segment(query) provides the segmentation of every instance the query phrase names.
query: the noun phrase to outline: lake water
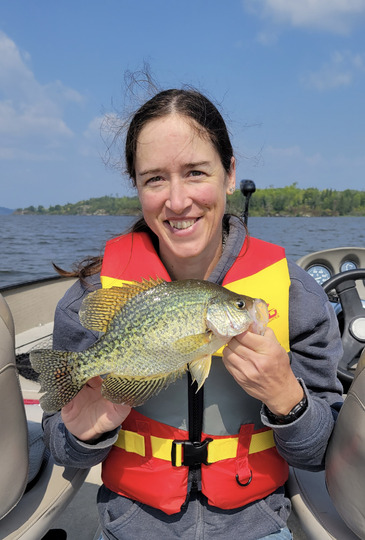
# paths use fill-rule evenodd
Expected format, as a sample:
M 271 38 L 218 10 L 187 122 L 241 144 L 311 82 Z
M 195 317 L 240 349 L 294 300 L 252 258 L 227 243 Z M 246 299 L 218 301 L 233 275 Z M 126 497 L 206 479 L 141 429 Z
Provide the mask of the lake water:
M 0 238 L 1 246 L 0 269 L 0 288 L 19 283 L 56 275 L 52 266 L 52 262 L 64 268 L 71 268 L 72 263 L 90 255 L 99 255 L 103 250 L 105 241 L 124 232 L 136 218 L 128 216 L 52 216 L 30 215 L 0 215 Z M 341 246 L 354 246 L 365 247 L 365 217 L 331 217 L 309 218 L 251 217 L 248 222 L 251 235 L 267 241 L 279 244 L 286 248 L 287 257 L 296 260 L 302 256 L 311 252 Z

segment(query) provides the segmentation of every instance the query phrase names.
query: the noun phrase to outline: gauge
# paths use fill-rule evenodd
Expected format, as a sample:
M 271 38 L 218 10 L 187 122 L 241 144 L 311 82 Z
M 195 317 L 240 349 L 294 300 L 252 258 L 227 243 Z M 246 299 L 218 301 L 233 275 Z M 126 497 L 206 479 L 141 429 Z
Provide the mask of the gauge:
M 321 285 L 331 277 L 330 271 L 325 267 L 321 265 L 314 265 L 307 269 L 307 271 L 316 281 L 319 285 Z
M 340 271 L 343 272 L 356 269 L 357 267 L 356 263 L 350 260 L 346 260 L 341 264 Z

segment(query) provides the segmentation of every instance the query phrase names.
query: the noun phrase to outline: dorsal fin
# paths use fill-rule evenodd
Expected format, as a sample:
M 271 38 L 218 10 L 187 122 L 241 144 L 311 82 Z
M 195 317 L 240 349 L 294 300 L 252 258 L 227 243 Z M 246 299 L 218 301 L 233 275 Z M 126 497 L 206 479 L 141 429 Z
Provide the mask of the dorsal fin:
M 165 281 L 160 278 L 148 280 L 144 279 L 140 282 L 129 282 L 120 287 L 114 287 L 96 290 L 85 297 L 80 309 L 79 314 L 80 321 L 85 328 L 96 331 L 102 332 L 106 332 L 110 322 L 119 311 L 129 300 L 142 292 L 155 287 Z

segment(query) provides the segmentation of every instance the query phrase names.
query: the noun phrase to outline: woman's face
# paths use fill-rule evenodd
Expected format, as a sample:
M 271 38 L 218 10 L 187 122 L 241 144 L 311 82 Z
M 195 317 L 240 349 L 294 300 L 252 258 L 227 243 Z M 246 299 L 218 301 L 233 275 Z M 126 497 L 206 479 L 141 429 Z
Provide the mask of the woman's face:
M 222 237 L 222 219 L 225 209 L 226 195 L 230 189 L 235 187 L 235 165 L 233 157 L 231 171 L 227 174 L 223 167 L 218 153 L 208 137 L 200 136 L 198 131 L 184 117 L 177 115 L 171 115 L 150 121 L 142 130 L 137 141 L 136 160 L 136 184 L 146 223 L 159 239 L 160 257 L 169 270 L 177 269 L 179 265 L 191 262 L 199 264 L 205 271 L 218 261 L 221 253 Z

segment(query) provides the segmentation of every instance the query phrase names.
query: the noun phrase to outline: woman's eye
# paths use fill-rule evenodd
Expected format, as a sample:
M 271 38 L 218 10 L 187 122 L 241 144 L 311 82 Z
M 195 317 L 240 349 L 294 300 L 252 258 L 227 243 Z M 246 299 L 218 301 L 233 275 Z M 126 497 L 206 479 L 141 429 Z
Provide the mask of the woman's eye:
M 162 181 L 164 179 L 160 176 L 154 176 L 156 177 L 149 178 L 146 183 L 147 184 L 152 184 L 157 183 Z
M 196 170 L 192 171 L 191 170 L 190 175 L 195 177 L 200 176 L 204 174 L 202 171 L 194 171 Z

